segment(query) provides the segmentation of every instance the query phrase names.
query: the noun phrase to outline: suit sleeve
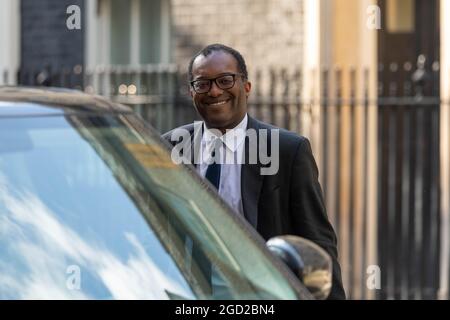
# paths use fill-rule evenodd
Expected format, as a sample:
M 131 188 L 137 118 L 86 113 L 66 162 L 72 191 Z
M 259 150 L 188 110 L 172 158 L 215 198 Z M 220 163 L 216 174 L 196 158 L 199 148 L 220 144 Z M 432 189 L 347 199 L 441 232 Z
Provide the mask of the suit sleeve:
M 320 246 L 331 256 L 333 265 L 333 281 L 331 293 L 328 299 L 345 299 L 345 293 L 342 283 L 340 266 L 338 261 L 337 242 L 337 238 L 332 226 L 328 219 L 321 188 L 318 179 L 318 169 L 312 153 L 311 147 L 309 142 L 306 138 L 302 138 L 297 150 L 292 167 L 290 194 L 290 212 L 295 234 L 310 240 Z

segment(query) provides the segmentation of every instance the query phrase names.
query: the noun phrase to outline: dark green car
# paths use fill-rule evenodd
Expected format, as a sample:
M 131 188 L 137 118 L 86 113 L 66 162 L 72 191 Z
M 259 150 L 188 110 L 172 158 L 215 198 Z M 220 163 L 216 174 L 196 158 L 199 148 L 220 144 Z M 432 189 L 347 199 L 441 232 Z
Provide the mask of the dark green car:
M 174 165 L 164 143 L 154 131 L 128 108 L 108 101 L 102 98 L 73 91 L 4 87 L 0 91 L 0 299 L 306 299 L 313 297 L 286 266 L 268 250 L 265 243 L 241 217 L 233 213 L 228 207 L 190 167 Z

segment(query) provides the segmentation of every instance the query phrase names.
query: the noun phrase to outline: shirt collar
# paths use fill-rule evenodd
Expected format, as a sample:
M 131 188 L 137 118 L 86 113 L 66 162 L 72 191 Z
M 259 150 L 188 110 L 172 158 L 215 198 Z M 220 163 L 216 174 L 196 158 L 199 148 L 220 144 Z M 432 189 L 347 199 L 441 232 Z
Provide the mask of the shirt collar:
M 237 126 L 232 129 L 228 129 L 224 135 L 218 136 L 212 131 L 206 127 L 205 123 L 203 123 L 204 127 L 204 133 L 202 138 L 202 142 L 208 144 L 208 145 L 214 142 L 217 138 L 221 139 L 228 149 L 229 149 L 233 152 L 235 152 L 245 139 L 247 126 L 248 122 L 248 116 L 246 113 L 243 119 Z

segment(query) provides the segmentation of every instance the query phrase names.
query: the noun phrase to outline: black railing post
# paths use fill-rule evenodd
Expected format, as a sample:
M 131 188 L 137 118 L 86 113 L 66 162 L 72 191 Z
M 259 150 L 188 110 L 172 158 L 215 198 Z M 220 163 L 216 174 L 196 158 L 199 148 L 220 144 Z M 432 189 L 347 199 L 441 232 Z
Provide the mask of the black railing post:
M 290 80 L 287 73 L 286 69 L 283 68 L 281 71 L 281 83 L 283 84 L 284 88 L 281 99 L 283 100 L 282 108 L 284 115 L 283 119 L 284 117 L 283 126 L 288 130 L 292 130 L 290 123 L 291 116 L 290 113 L 290 101 L 289 103 L 290 95 L 290 90 L 289 92 L 290 86 Z
M 336 168 L 335 177 L 335 189 L 336 197 L 335 206 L 334 210 L 336 215 L 336 233 L 339 234 L 341 227 L 341 214 L 342 214 L 340 206 L 341 206 L 341 193 L 340 184 L 341 172 L 339 169 L 341 165 L 341 119 L 342 97 L 342 70 L 336 67 L 335 72 L 335 80 L 336 84 L 335 93 L 335 133 L 335 139 L 336 153 L 334 157 L 336 163 L 335 168 Z
M 363 182 L 362 186 L 363 190 L 362 211 L 362 215 L 363 237 L 359 240 L 362 241 L 363 255 L 361 256 L 363 269 L 362 272 L 361 279 L 365 279 L 366 274 L 364 269 L 367 265 L 367 255 L 365 250 L 367 247 L 367 235 L 366 230 L 368 221 L 367 216 L 368 212 L 368 208 L 367 204 L 368 200 L 368 163 L 369 159 L 368 157 L 369 141 L 368 136 L 369 138 L 369 123 L 368 119 L 369 103 L 369 84 L 370 74 L 368 69 L 364 69 L 363 78 L 363 126 L 364 130 L 363 134 L 364 136 L 362 149 L 363 151 L 363 158 L 362 171 L 364 175 L 363 178 Z M 365 281 L 361 281 L 361 293 L 362 291 L 361 299 L 366 299 L 366 289 L 367 289 Z
M 276 73 L 275 69 L 272 68 L 270 71 L 270 103 L 269 101 L 270 107 L 270 116 L 271 120 L 269 121 L 273 124 L 276 124 L 276 89 L 277 85 L 276 80 L 277 80 Z

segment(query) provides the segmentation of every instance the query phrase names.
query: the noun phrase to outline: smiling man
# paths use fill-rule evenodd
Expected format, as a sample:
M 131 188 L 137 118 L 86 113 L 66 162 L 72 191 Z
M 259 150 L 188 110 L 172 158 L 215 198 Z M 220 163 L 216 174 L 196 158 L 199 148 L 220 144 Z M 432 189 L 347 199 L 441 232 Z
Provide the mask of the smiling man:
M 329 299 L 345 299 L 338 260 L 336 235 L 328 219 L 318 178 L 318 171 L 309 142 L 306 138 L 293 133 L 256 120 L 247 114 L 247 101 L 251 91 L 246 64 L 241 54 L 234 49 L 220 44 L 213 44 L 204 48 L 191 59 L 188 72 L 189 76 L 190 92 L 195 108 L 203 120 L 200 124 L 189 124 L 166 133 L 163 137 L 178 151 L 180 145 L 188 144 L 186 157 L 196 166 L 197 172 L 211 183 L 221 196 L 237 214 L 241 214 L 260 234 L 266 240 L 275 236 L 288 234 L 300 236 L 311 240 L 326 250 L 333 260 L 333 286 Z M 272 157 L 271 161 L 277 161 L 276 170 L 264 175 L 262 171 L 268 164 L 261 150 L 270 151 Z M 252 154 L 260 155 L 256 162 L 252 162 Z
M 198 112 L 208 127 L 218 129 L 223 133 L 228 129 L 233 129 L 245 118 L 247 110 L 247 99 L 251 89 L 251 84 L 247 79 L 248 75 L 246 69 L 240 70 L 237 59 L 238 56 L 223 50 L 211 50 L 206 56 L 203 54 L 197 55 L 195 59 L 190 63 L 189 69 L 189 73 L 191 80 L 191 94 L 195 106 Z M 211 46 L 211 49 L 216 47 Z

